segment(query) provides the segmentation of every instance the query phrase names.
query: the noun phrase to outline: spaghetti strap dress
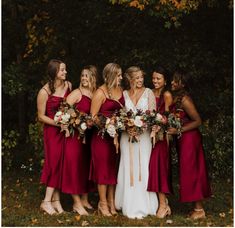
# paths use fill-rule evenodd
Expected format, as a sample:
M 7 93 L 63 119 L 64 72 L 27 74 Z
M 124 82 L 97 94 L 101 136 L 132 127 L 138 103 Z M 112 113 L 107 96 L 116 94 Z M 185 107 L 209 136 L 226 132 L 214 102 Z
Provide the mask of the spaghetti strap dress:
M 116 152 L 115 146 L 113 142 L 113 138 L 107 135 L 106 134 L 103 138 L 99 135 L 96 129 L 93 133 L 91 143 L 91 162 L 90 179 L 94 181 L 94 182 L 98 184 L 109 185 L 113 185 L 117 184 L 118 160 L 119 156 Z M 101 106 L 99 113 L 103 114 L 104 116 L 109 117 L 117 110 L 121 109 L 120 103 L 124 106 L 124 99 L 123 95 L 118 101 L 112 99 L 106 98 L 105 102 Z
M 84 144 L 82 138 L 78 140 L 78 132 L 79 131 L 75 130 L 74 135 L 69 137 L 65 139 L 65 147 L 63 163 L 62 184 L 61 191 L 65 193 L 72 194 L 84 194 L 89 192 L 89 187 L 90 185 L 89 180 L 90 158 L 90 137 L 86 134 L 86 143 Z M 81 100 L 75 104 L 75 107 L 78 111 L 89 114 L 90 113 L 91 99 L 83 94 Z
M 150 159 L 149 168 L 148 191 L 152 192 L 171 193 L 173 192 L 172 187 L 171 179 L 170 158 L 170 153 L 169 146 L 168 146 L 166 138 L 164 137 L 165 138 L 161 141 L 157 141 L 152 151 Z M 161 97 L 156 97 L 156 102 L 158 109 L 159 113 L 162 114 L 165 112 L 165 104 L 164 99 L 161 95 Z
M 65 136 L 64 132 L 60 132 L 60 128 L 56 126 L 45 124 L 44 127 L 44 153 L 45 155 L 44 164 L 41 176 L 41 183 L 44 183 L 46 186 L 55 188 L 60 190 L 61 186 L 62 169 L 63 163 L 63 155 L 65 143 Z M 71 90 L 68 88 L 63 97 L 56 96 L 52 95 L 49 95 L 46 105 L 46 114 L 49 118 L 54 119 L 55 112 L 57 112 L 61 102 L 67 97 Z

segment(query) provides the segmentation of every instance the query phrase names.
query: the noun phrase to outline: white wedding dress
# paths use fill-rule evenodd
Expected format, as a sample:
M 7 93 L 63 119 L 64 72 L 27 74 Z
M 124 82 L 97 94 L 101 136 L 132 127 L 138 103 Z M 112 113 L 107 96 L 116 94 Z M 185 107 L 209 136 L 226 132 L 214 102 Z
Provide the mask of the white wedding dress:
M 149 164 L 150 156 L 152 148 L 150 136 L 150 131 L 146 131 L 139 137 L 140 141 L 134 143 L 128 142 L 129 137 L 126 132 L 122 133 L 120 143 L 120 147 L 121 155 L 118 174 L 118 182 L 116 187 L 115 198 L 115 205 L 117 209 L 122 209 L 122 213 L 129 218 L 136 218 L 140 219 L 148 215 L 155 215 L 158 208 L 158 201 L 156 193 L 147 191 L 148 178 L 149 174 Z M 126 90 L 123 92 L 125 101 L 125 106 L 127 110 L 131 109 L 135 112 L 139 109 L 144 110 L 142 111 L 156 109 L 156 101 L 153 92 L 148 88 L 146 88 L 135 107 Z

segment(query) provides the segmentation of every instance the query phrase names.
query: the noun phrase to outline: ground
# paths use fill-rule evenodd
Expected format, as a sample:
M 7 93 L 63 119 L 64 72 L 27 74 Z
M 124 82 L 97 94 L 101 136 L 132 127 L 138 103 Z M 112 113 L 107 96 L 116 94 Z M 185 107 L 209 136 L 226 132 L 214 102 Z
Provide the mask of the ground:
M 69 195 L 62 195 L 62 204 L 66 212 L 64 215 L 50 216 L 45 214 L 39 210 L 39 206 L 44 194 L 45 188 L 44 186 L 39 184 L 39 174 L 21 172 L 3 173 L 2 176 L 2 226 L 159 226 L 186 226 L 190 227 L 203 226 L 224 226 L 233 227 L 233 184 L 230 179 L 216 180 L 218 181 L 212 180 L 213 197 L 204 203 L 207 214 L 207 218 L 202 220 L 194 221 L 190 220 L 187 216 L 188 212 L 192 209 L 192 205 L 187 203 L 179 203 L 177 199 L 177 184 L 174 182 L 174 195 L 170 196 L 169 199 L 173 214 L 165 219 L 158 219 L 154 216 L 149 216 L 141 220 L 133 219 L 129 219 L 121 215 L 121 211 L 118 216 L 109 218 L 101 216 L 97 214 L 97 203 L 98 197 L 97 193 L 90 194 L 90 200 L 95 209 L 90 216 L 80 216 L 77 214 L 72 212 L 72 202 Z

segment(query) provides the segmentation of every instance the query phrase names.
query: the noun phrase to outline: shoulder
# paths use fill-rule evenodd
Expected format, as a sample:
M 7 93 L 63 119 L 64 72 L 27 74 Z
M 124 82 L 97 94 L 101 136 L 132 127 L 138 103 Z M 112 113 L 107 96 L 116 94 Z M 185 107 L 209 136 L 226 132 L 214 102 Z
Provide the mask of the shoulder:
M 164 99 L 172 99 L 172 95 L 169 91 L 165 91 L 163 95 Z
M 153 91 L 149 88 L 146 88 L 145 91 L 148 95 L 154 96 L 154 95 Z
M 69 95 L 70 96 L 78 96 L 82 95 L 80 90 L 77 88 L 78 89 L 74 89 Z
M 188 95 L 184 95 L 182 98 L 182 103 L 184 103 L 187 102 L 185 103 L 189 102 L 193 102 L 191 97 Z
M 70 81 L 66 81 L 68 85 L 68 87 L 71 91 L 72 89 L 72 83 Z
M 39 90 L 38 95 L 41 96 L 49 96 L 51 93 L 49 86 L 49 84 L 47 83 Z
M 98 88 L 95 92 L 93 96 L 93 98 L 100 99 L 104 99 L 105 98 L 104 87 L 103 88 L 102 86 Z

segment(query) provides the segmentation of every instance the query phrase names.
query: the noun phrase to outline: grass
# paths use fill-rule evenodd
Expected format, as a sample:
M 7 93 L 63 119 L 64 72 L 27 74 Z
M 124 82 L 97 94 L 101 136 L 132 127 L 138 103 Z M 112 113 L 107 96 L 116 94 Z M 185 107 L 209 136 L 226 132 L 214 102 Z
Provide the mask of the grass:
M 192 227 L 199 226 L 214 226 L 218 227 L 223 226 L 233 227 L 233 183 L 229 180 L 222 180 L 212 183 L 213 197 L 204 203 L 207 214 L 207 218 L 202 220 L 194 221 L 187 218 L 187 214 L 193 206 L 191 204 L 183 203 L 185 204 L 177 202 L 177 194 L 169 197 L 169 201 L 173 212 L 171 216 L 165 219 L 158 219 L 154 216 L 149 216 L 141 220 L 133 219 L 129 219 L 121 215 L 121 212 L 118 216 L 109 218 L 100 216 L 97 214 L 97 210 L 93 211 L 90 216 L 80 216 L 72 212 L 72 201 L 70 196 L 63 194 L 62 197 L 62 204 L 66 212 L 64 215 L 50 216 L 45 214 L 40 211 L 39 208 L 40 203 L 44 195 L 45 187 L 39 184 L 39 174 L 18 172 L 16 173 L 2 173 L 2 226 L 86 226 L 167 226 L 165 227 L 184 226 Z M 90 196 L 91 203 L 96 209 L 98 197 L 97 193 L 92 193 Z M 174 184 L 175 193 L 177 193 L 177 186 Z

